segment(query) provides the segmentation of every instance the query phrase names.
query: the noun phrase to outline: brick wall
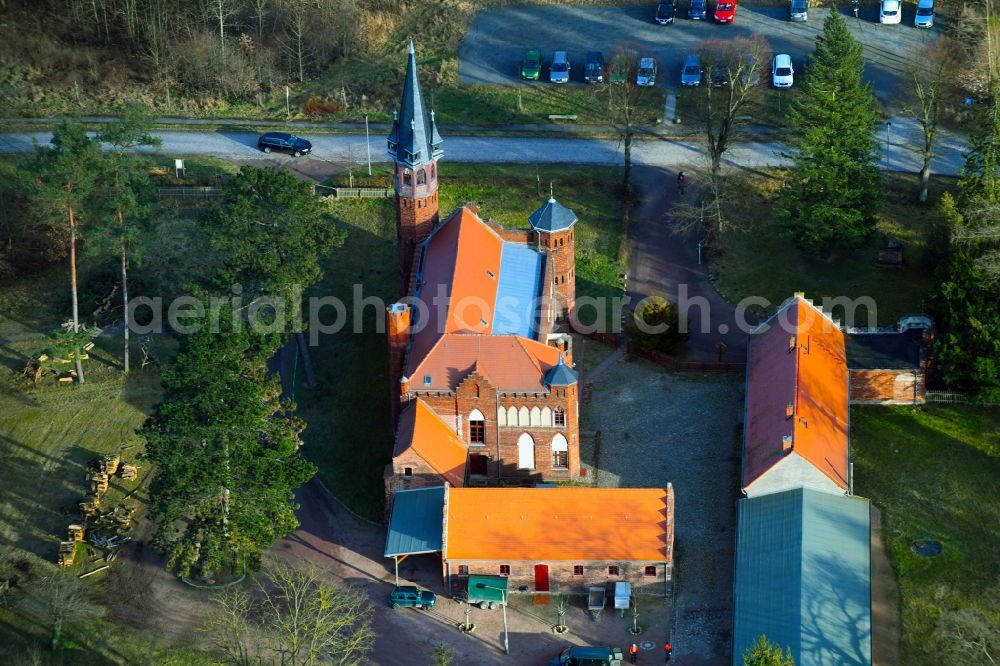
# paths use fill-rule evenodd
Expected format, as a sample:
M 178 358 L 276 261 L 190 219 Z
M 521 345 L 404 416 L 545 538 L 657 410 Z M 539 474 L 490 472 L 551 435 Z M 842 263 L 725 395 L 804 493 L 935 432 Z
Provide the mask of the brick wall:
M 498 476 L 540 480 L 576 480 L 580 474 L 578 409 L 577 386 L 559 387 L 546 394 L 500 393 L 480 373 L 472 372 L 458 387 L 455 392 L 420 393 L 420 397 L 447 422 L 458 424 L 462 441 L 469 442 L 469 415 L 475 408 L 483 413 L 485 421 L 485 446 L 470 446 L 470 453 L 488 455 L 487 475 L 494 478 Z M 498 401 L 502 408 L 514 407 L 518 412 L 523 407 L 530 413 L 533 408 L 563 409 L 565 415 L 565 427 L 557 427 L 536 425 L 499 426 L 497 409 Z M 518 470 L 518 441 L 525 432 L 534 439 L 535 467 L 530 470 Z M 552 440 L 558 432 L 567 439 L 567 469 L 553 469 Z
M 850 370 L 850 403 L 855 404 L 911 404 L 924 402 L 924 376 L 922 372 L 885 369 L 887 370 Z
M 586 593 L 588 587 L 606 585 L 608 598 L 606 609 L 613 609 L 613 582 L 631 582 L 633 594 L 644 595 L 665 595 L 672 580 L 672 573 L 665 561 L 638 562 L 634 561 L 551 561 L 543 562 L 463 560 L 449 559 L 445 564 L 446 586 L 450 583 L 453 594 L 466 589 L 467 576 L 458 574 L 459 566 L 467 566 L 469 575 L 500 575 L 500 565 L 510 566 L 509 589 L 512 594 L 536 592 L 535 583 L 535 565 L 540 564 L 548 565 L 549 592 L 553 594 L 571 594 Z M 619 576 L 610 576 L 607 568 L 612 565 L 619 567 Z M 645 576 L 646 566 L 656 567 L 656 576 Z M 574 575 L 574 566 L 583 566 L 583 575 Z M 527 590 L 518 590 L 523 586 Z
M 547 263 L 551 263 L 553 272 L 550 284 L 554 286 L 556 318 L 563 319 L 575 306 L 575 265 L 574 228 L 565 231 L 552 233 L 539 232 L 539 245 L 549 254 Z

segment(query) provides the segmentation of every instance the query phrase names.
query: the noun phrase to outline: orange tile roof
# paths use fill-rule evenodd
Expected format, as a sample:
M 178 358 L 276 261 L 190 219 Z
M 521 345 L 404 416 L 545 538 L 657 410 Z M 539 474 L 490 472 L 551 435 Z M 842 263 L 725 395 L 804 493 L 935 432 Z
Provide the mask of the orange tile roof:
M 560 351 L 554 347 L 516 335 L 482 335 L 448 334 L 441 337 L 418 365 L 411 371 L 409 388 L 414 391 L 427 390 L 453 390 L 475 368 L 497 388 L 508 391 L 541 392 L 546 390 L 544 379 L 546 373 L 558 363 Z M 426 383 L 425 377 L 430 377 L 430 384 Z
M 409 366 L 413 367 L 429 352 L 441 335 L 456 332 L 489 333 L 493 323 L 493 311 L 499 279 L 503 242 L 499 235 L 467 208 L 463 207 L 454 212 L 444 223 L 437 228 L 427 243 L 423 258 L 419 298 L 426 306 L 426 319 L 421 322 L 419 308 L 416 314 Z
M 417 399 L 414 404 L 409 405 L 401 413 L 394 458 L 409 449 L 413 451 L 447 481 L 454 486 L 462 486 L 464 481 L 467 452 L 466 446 L 459 436 L 443 421 L 425 401 Z
M 673 552 L 673 488 L 563 488 L 452 488 L 446 492 L 446 530 L 445 559 L 468 560 L 589 561 L 600 560 L 671 561 Z
M 795 295 L 758 332 L 751 335 L 749 344 L 745 442 L 742 486 L 746 488 L 788 454 L 783 438 L 792 436 L 792 450 L 822 472 L 843 489 L 847 490 L 848 446 L 848 373 L 844 334 L 828 316 L 803 298 Z M 790 403 L 795 414 L 788 418 L 786 410 Z

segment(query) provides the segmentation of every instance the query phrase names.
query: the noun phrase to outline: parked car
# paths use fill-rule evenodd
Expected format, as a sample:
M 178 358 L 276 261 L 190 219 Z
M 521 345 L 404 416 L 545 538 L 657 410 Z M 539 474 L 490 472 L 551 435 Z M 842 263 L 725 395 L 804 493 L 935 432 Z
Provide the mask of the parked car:
M 675 10 L 674 0 L 667 0 L 669 1 L 659 3 L 656 10 L 655 19 L 657 23 L 662 25 L 671 24 L 674 22 Z
M 714 13 L 714 19 L 716 23 L 725 24 L 730 24 L 734 22 L 737 5 L 736 0 L 718 0 Z
M 807 21 L 808 17 L 808 0 L 791 0 L 790 7 L 790 21 L 796 22 Z
M 644 57 L 640 59 L 636 80 L 636 85 L 644 87 L 650 87 L 655 85 L 657 69 L 657 64 L 655 59 L 650 57 Z
M 774 56 L 772 67 L 772 83 L 775 88 L 790 88 L 793 84 L 794 71 L 792 63 L 791 56 L 787 54 L 778 54 Z
M 740 75 L 742 83 L 747 86 L 755 86 L 759 84 L 761 79 L 761 72 L 763 68 L 763 62 L 756 62 L 753 54 L 747 53 L 744 56 L 744 64 Z
M 729 84 L 728 72 L 724 64 L 718 63 L 713 66 L 710 79 L 712 87 L 723 87 Z
M 688 14 L 688 18 L 694 20 L 704 20 L 706 17 L 707 9 L 706 0 L 690 0 L 689 3 Z
M 550 666 L 622 666 L 625 662 L 622 648 L 612 647 L 571 646 L 566 648 L 556 657 L 551 660 Z
M 527 52 L 521 66 L 521 78 L 525 80 L 539 80 L 542 68 L 541 53 L 539 49 L 532 49 Z
M 880 6 L 880 23 L 885 24 L 899 24 L 901 21 L 901 5 L 900 0 L 882 0 Z
M 391 608 L 404 607 L 414 607 L 420 609 L 428 609 L 433 607 L 436 603 L 436 595 L 432 592 L 425 590 L 420 590 L 415 586 L 399 586 L 394 588 L 391 594 L 389 604 Z
M 929 28 L 933 27 L 934 21 L 934 0 L 918 0 L 914 22 L 915 27 L 925 28 Z
M 273 151 L 286 152 L 297 157 L 311 152 L 312 146 L 310 142 L 288 133 L 276 132 L 270 132 L 261 136 L 258 141 L 258 149 L 265 153 L 270 153 Z
M 696 54 L 689 54 L 686 58 L 682 68 L 681 79 L 681 84 L 686 87 L 697 86 L 701 83 L 702 69 L 700 63 L 700 57 Z
M 571 68 L 566 51 L 555 51 L 552 62 L 550 66 L 550 82 L 555 83 L 567 83 L 569 80 L 569 73 Z
M 605 61 L 602 53 L 598 51 L 591 51 L 587 53 L 584 78 L 587 83 L 600 83 L 604 81 L 604 77 Z

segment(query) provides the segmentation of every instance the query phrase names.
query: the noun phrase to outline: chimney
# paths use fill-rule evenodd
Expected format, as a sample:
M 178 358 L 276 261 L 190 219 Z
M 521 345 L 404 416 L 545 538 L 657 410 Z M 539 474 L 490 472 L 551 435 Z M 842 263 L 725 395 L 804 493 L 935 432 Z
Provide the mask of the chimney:
M 792 435 L 784 435 L 782 439 L 783 453 L 787 454 L 794 451 L 794 441 Z
M 786 411 L 785 413 L 786 419 L 794 417 L 794 403 L 790 402 L 786 404 Z

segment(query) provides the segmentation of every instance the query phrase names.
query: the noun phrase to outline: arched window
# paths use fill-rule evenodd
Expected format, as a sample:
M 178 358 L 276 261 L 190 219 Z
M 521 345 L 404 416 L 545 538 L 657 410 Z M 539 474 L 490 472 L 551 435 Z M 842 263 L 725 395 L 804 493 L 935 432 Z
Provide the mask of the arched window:
M 552 464 L 553 468 L 568 468 L 568 443 L 565 437 L 560 432 L 553 437 L 551 446 L 552 448 Z
M 534 454 L 534 440 L 528 433 L 522 433 L 517 442 L 518 454 L 518 469 L 534 469 L 535 465 Z
M 507 417 L 506 422 L 508 426 L 516 426 L 519 424 L 518 415 L 518 410 L 512 406 L 507 409 Z
M 432 163 L 431 168 L 431 177 L 432 179 L 436 178 L 436 163 Z
M 565 427 L 566 423 L 565 415 L 565 411 L 561 408 L 556 408 L 553 413 L 553 420 L 555 427 Z
M 551 427 L 553 422 L 552 421 L 552 411 L 547 405 L 541 411 L 541 425 L 545 427 Z
M 518 413 L 518 424 L 522 426 L 526 426 L 530 424 L 530 419 L 529 412 L 527 407 L 522 406 Z
M 403 174 L 403 186 L 410 186 L 412 183 L 412 172 L 408 169 L 404 169 Z
M 470 445 L 485 445 L 485 417 L 478 409 L 474 409 L 470 414 L 469 419 L 470 432 L 469 441 Z
M 541 415 L 541 410 L 536 406 L 531 409 L 530 414 L 530 425 L 535 426 L 542 426 Z
M 426 172 L 423 168 L 417 171 L 417 178 L 416 183 L 418 186 L 426 184 Z
M 497 412 L 497 416 L 498 426 L 507 426 L 507 410 L 502 407 L 498 407 Z

